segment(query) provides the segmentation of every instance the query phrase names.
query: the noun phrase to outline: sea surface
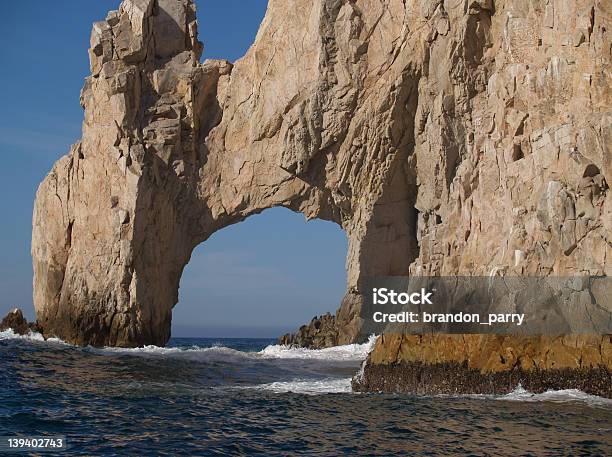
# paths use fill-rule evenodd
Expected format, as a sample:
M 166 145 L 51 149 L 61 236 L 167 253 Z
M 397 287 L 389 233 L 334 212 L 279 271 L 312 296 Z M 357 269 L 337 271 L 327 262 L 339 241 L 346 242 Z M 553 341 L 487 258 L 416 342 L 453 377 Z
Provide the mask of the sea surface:
M 127 456 L 232 455 L 402 455 L 551 455 L 612 456 L 612 401 L 569 390 L 534 395 L 521 389 L 505 396 L 419 396 L 351 393 L 350 379 L 359 369 L 373 342 L 321 350 L 291 349 L 274 345 L 273 339 L 172 339 L 167 348 L 115 349 L 77 348 L 57 340 L 45 341 L 38 334 L 19 338 L 10 331 L 0 333 L 0 436 L 48 435 L 65 437 L 69 447 L 60 455 L 123 455 Z

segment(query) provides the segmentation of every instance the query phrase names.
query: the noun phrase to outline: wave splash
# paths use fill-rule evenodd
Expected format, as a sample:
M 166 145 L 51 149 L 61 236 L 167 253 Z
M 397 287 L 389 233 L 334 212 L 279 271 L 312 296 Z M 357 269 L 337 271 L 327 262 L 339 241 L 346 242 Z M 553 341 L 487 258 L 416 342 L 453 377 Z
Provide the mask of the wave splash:
M 97 353 L 152 356 L 191 356 L 195 357 L 199 355 L 203 357 L 221 355 L 233 358 L 245 358 L 265 360 L 283 359 L 333 361 L 351 361 L 360 362 L 365 359 L 373 347 L 377 336 L 371 336 L 367 342 L 362 344 L 352 344 L 321 349 L 312 349 L 300 348 L 278 345 L 270 345 L 258 352 L 245 352 L 219 345 L 214 345 L 210 347 L 193 346 L 189 347 L 170 347 L 146 346 L 138 348 L 86 348 L 90 351 Z
M 290 393 L 312 395 L 348 393 L 352 393 L 351 378 L 329 378 L 320 380 L 302 379 L 295 379 L 290 381 L 280 382 L 276 382 L 248 387 L 248 389 L 255 389 L 268 391 L 276 393 Z
M 505 395 L 494 397 L 499 400 L 522 402 L 553 402 L 557 403 L 578 402 L 594 406 L 603 406 L 612 407 L 612 399 L 591 395 L 577 389 L 551 390 L 538 394 L 527 391 L 519 384 L 515 390 Z
M 353 361 L 361 361 L 365 359 L 374 346 L 377 337 L 373 334 L 366 343 L 360 344 L 352 344 L 321 349 L 313 349 L 299 348 L 277 345 L 272 345 L 265 348 L 259 352 L 263 357 L 270 358 L 299 359 L 315 359 L 319 360 L 323 359 Z
M 46 338 L 41 334 L 37 332 L 31 331 L 28 334 L 22 335 L 16 333 L 11 329 L 7 329 L 7 330 L 0 332 L 0 341 L 5 340 L 14 340 L 14 339 L 27 341 L 41 343 L 46 343 L 59 344 L 68 346 L 72 346 L 71 345 L 58 338 Z
M 245 352 L 224 346 L 219 343 L 205 347 L 195 345 L 188 347 L 162 347 L 151 345 L 135 348 L 118 348 L 114 347 L 96 348 L 90 346 L 83 349 L 89 352 L 104 354 L 168 356 L 185 356 L 201 354 L 206 355 L 218 354 L 233 357 L 268 359 L 290 359 L 315 360 L 360 361 L 365 359 L 373 347 L 377 337 L 372 335 L 366 343 L 360 344 L 352 344 L 321 349 L 312 349 L 300 348 L 278 345 L 270 345 L 258 352 Z M 39 343 L 49 343 L 71 345 L 57 338 L 44 338 L 42 334 L 34 332 L 24 335 L 17 334 L 11 329 L 0 332 L 0 340 L 15 339 Z

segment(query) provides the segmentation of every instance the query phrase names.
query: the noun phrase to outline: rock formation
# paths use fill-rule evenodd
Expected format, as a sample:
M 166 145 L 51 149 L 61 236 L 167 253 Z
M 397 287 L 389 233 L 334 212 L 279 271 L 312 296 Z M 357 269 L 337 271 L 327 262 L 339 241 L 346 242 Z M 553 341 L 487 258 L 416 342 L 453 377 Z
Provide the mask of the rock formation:
M 39 329 L 36 323 L 28 323 L 20 309 L 16 308 L 8 313 L 2 320 L 0 323 L 0 331 L 12 330 L 15 333 L 19 335 L 25 335 L 33 331 L 38 331 Z
M 217 230 L 274 206 L 283 206 L 312 217 L 334 221 L 346 231 L 349 240 L 347 293 L 335 317 L 335 344 L 349 343 L 359 338 L 362 278 L 381 275 L 609 275 L 612 271 L 612 199 L 608 184 L 612 173 L 612 124 L 610 80 L 610 9 L 603 0 L 445 0 L 292 0 L 272 0 L 253 46 L 239 62 L 200 61 L 200 46 L 192 0 L 126 0 L 93 28 L 90 53 L 91 71 L 80 96 L 85 112 L 82 140 L 58 161 L 37 192 L 33 225 L 34 296 L 38 320 L 45 332 L 79 344 L 130 346 L 167 343 L 181 274 L 194 248 Z M 370 360 L 382 364 L 390 347 L 380 342 Z
M 313 349 L 319 349 L 338 345 L 338 339 L 339 331 L 335 317 L 329 313 L 325 315 L 314 317 L 308 325 L 304 325 L 299 328 L 297 332 L 293 334 L 289 333 L 284 335 L 278 339 L 278 344 L 288 346 L 292 346 L 305 347 Z
M 519 384 L 530 392 L 539 393 L 552 389 L 578 389 L 591 394 L 612 398 L 612 335 L 582 335 L 520 337 L 505 335 L 431 335 L 384 335 L 379 337 L 364 369 L 353 380 L 353 388 L 358 391 L 408 392 L 418 394 L 506 394 L 516 389 Z

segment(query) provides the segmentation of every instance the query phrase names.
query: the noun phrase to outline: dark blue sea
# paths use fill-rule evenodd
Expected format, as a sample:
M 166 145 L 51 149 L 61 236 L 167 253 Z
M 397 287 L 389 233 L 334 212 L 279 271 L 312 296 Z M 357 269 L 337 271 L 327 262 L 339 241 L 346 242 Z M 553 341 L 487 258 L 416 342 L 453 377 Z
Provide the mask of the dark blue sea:
M 21 339 L 6 331 L 0 334 L 0 436 L 64 436 L 69 447 L 58 455 L 124 456 L 295 455 L 335 456 L 340 455 L 506 455 L 511 456 L 612 455 L 612 401 L 573 391 L 563 391 L 534 395 L 520 389 L 507 396 L 418 397 L 404 395 L 352 394 L 349 380 L 359 369 L 371 343 L 315 351 L 277 347 L 271 339 L 173 339 L 167 348 L 117 349 L 77 348 L 58 341 L 43 341 L 39 335 Z M 50 451 L 36 454 L 53 455 Z

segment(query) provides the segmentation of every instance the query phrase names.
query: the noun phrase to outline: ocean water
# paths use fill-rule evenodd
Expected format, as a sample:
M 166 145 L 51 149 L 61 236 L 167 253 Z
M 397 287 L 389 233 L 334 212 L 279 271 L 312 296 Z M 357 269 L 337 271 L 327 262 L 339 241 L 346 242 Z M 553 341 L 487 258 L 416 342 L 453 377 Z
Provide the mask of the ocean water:
M 612 401 L 574 391 L 560 391 L 534 395 L 520 389 L 507 396 L 418 396 L 351 393 L 350 378 L 358 371 L 373 342 L 316 351 L 275 346 L 271 339 L 172 339 L 168 348 L 114 349 L 77 348 L 57 340 L 44 342 L 40 336 L 16 337 L 11 331 L 0 333 L 0 435 L 65 435 L 69 447 L 61 455 L 116 455 L 137 456 L 168 455 L 322 455 L 537 455 L 612 455 Z

